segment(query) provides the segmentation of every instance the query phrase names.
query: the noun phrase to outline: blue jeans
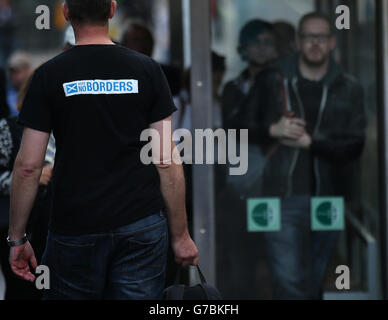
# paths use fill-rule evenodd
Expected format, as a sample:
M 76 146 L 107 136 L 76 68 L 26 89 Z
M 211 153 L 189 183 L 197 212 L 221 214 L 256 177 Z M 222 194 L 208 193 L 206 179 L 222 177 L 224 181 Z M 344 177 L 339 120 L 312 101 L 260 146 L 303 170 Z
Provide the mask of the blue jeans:
M 168 232 L 167 221 L 163 213 L 158 213 L 135 222 L 129 225 L 112 230 L 108 232 L 79 236 L 68 236 L 49 233 L 46 249 L 43 258 L 42 264 L 48 266 L 50 270 L 50 289 L 44 291 L 43 300 L 63 300 L 67 299 L 78 300 L 159 300 L 163 298 L 168 245 Z
M 310 204 L 310 198 L 302 196 L 283 200 L 282 208 L 282 227 L 280 232 L 271 232 L 265 234 L 266 246 L 269 266 L 272 278 L 273 288 L 273 298 L 277 300 L 292 299 L 292 300 L 307 299 L 312 299 L 316 300 L 321 298 L 322 288 L 322 284 L 327 266 L 331 255 L 336 246 L 340 233 L 337 231 L 325 231 L 323 232 L 311 231 Z

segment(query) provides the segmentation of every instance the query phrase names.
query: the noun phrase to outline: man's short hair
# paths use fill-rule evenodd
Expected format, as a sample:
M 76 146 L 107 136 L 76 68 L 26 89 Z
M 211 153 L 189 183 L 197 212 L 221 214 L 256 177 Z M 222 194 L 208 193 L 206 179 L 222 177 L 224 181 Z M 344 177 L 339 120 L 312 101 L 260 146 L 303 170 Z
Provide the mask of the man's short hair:
M 326 21 L 329 27 L 330 31 L 330 35 L 333 35 L 334 33 L 333 27 L 332 26 L 332 22 L 330 18 L 326 14 L 319 12 L 312 12 L 307 14 L 302 17 L 299 23 L 298 31 L 298 35 L 301 35 L 304 26 L 306 22 L 312 19 L 320 19 Z
M 101 25 L 106 24 L 109 19 L 110 12 L 112 0 L 65 0 L 69 10 L 70 19 L 73 23 L 80 24 L 84 24 Z
M 239 35 L 239 47 L 240 49 L 245 47 L 251 43 L 253 41 L 254 43 L 257 39 L 257 36 L 263 33 L 267 32 L 273 34 L 274 30 L 272 24 L 263 20 L 258 19 L 254 19 L 249 21 L 242 27 L 242 28 Z

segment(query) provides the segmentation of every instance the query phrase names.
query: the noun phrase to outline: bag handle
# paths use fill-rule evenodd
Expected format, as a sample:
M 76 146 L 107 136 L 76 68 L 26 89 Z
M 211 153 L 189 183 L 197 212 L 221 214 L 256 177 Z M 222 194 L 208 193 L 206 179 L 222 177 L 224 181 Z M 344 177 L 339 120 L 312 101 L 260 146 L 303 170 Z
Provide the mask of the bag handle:
M 179 266 L 175 279 L 174 283 L 175 285 L 180 284 L 181 280 L 181 276 L 183 267 L 181 266 Z M 203 274 L 198 264 L 196 267 L 196 268 L 200 278 L 202 284 L 204 284 L 206 283 L 206 279 Z

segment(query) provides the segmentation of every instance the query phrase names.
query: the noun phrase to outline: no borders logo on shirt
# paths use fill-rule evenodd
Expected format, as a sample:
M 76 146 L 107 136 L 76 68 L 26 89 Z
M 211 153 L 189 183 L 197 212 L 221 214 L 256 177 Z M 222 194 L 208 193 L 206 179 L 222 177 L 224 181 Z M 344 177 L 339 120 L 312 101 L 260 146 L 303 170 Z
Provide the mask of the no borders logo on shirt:
M 63 84 L 64 91 L 67 98 L 68 97 L 78 95 L 84 95 L 113 94 L 135 94 L 139 93 L 138 80 L 126 80 L 84 80 L 71 82 Z

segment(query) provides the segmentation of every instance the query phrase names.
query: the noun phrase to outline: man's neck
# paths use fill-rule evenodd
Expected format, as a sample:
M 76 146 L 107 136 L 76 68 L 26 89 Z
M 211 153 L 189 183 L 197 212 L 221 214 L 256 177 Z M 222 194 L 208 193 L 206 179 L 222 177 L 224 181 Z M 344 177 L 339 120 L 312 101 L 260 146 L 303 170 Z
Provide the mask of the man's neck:
M 313 66 L 309 65 L 300 58 L 299 65 L 299 69 L 302 76 L 304 78 L 308 80 L 314 81 L 318 81 L 324 78 L 328 71 L 330 61 L 328 60 L 323 64 L 319 66 Z
M 109 36 L 109 24 L 102 26 L 83 26 L 75 27 L 76 45 L 88 45 L 92 44 L 111 45 L 115 45 L 112 41 Z

